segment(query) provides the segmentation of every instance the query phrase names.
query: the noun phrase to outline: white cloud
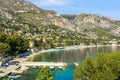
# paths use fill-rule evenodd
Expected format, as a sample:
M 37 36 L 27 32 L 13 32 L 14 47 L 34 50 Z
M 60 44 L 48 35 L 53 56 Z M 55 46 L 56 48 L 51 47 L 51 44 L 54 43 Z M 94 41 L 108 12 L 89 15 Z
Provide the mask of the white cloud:
M 70 0 L 36 0 L 38 1 L 34 1 L 33 3 L 38 5 L 49 6 L 53 5 L 60 6 L 64 5 L 70 2 L 68 1 Z

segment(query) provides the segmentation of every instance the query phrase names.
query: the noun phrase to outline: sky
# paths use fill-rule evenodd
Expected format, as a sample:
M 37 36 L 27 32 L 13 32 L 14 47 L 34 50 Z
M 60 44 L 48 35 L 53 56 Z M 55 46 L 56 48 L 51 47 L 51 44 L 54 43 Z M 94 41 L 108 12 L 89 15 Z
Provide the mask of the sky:
M 26 0 L 34 4 L 43 9 L 49 10 L 53 10 L 59 13 L 60 14 L 79 14 L 84 13 L 95 14 L 99 14 L 105 16 L 110 17 L 114 19 L 120 20 L 120 0 Z

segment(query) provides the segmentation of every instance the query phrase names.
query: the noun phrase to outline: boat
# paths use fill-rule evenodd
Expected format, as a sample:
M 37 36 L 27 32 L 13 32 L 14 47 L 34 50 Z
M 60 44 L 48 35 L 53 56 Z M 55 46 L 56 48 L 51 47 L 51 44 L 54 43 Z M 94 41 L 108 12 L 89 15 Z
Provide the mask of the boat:
M 26 67 L 22 68 L 22 70 L 26 71 L 30 68 L 29 67 Z
M 80 65 L 78 63 L 74 63 L 75 67 L 76 66 Z
M 21 77 L 21 75 L 14 74 L 11 74 L 7 76 L 12 79 L 16 79 Z
M 39 69 L 39 66 L 36 66 L 33 68 L 38 69 Z
M 53 69 L 56 68 L 52 65 L 51 64 L 50 69 Z
M 64 47 L 56 47 L 56 49 L 64 49 Z
M 63 67 L 62 66 L 58 66 L 59 69 L 63 69 Z
M 28 68 L 30 67 L 25 67 L 26 70 L 30 69 Z

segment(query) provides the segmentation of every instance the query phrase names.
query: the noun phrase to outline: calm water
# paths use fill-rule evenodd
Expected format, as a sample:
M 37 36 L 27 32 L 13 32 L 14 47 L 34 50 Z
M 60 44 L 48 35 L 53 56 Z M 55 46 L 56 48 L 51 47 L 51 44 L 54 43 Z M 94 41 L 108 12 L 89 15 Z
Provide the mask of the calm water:
M 53 72 L 54 80 L 73 80 L 73 77 L 75 66 L 73 65 L 76 61 L 76 63 L 80 63 L 84 60 L 86 56 L 88 56 L 97 57 L 95 56 L 99 53 L 110 53 L 118 51 L 120 51 L 120 47 L 118 46 L 119 47 L 115 46 L 111 46 L 113 47 L 94 47 L 88 48 L 74 49 L 66 50 L 62 49 L 55 51 L 57 50 L 50 52 L 48 52 L 44 54 L 40 54 L 30 58 L 29 61 L 33 61 L 36 62 L 40 61 L 43 62 L 41 61 L 46 62 L 64 62 L 69 64 L 69 66 L 63 70 L 56 69 L 53 71 L 51 72 Z M 37 74 L 37 70 L 31 69 L 30 70 L 26 72 L 23 75 L 22 73 L 22 78 L 18 80 L 35 80 L 35 78 Z

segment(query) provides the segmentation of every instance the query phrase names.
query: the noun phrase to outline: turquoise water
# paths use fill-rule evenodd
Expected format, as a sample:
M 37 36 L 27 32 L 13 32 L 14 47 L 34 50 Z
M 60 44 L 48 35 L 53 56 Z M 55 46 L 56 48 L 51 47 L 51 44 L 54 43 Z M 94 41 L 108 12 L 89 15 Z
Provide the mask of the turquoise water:
M 112 47 L 93 47 L 89 48 L 73 49 L 67 50 L 61 49 L 57 51 L 56 50 L 51 52 L 48 52 L 44 54 L 40 54 L 30 58 L 29 61 L 40 62 L 38 61 L 43 62 L 64 62 L 69 64 L 70 65 L 63 70 L 57 69 L 56 69 L 51 72 L 53 72 L 54 80 L 73 80 L 73 76 L 75 67 L 74 64 L 75 62 L 80 64 L 86 57 L 87 56 L 92 56 L 94 59 L 98 53 L 110 53 L 118 51 L 120 51 L 120 47 L 114 46 Z M 27 72 L 23 73 L 21 78 L 18 80 L 35 80 L 35 78 L 37 74 L 37 70 L 32 69 Z
M 75 67 L 74 66 L 70 66 L 68 67 L 64 70 L 63 71 L 61 70 L 58 74 L 54 75 L 54 80 L 73 80 L 73 75 Z
M 64 69 L 60 69 L 56 68 L 51 70 L 54 78 L 54 80 L 73 80 L 73 75 L 75 67 L 76 66 L 73 65 L 69 66 Z M 39 69 L 35 69 L 31 68 L 27 71 L 23 72 L 22 77 L 16 80 L 35 80 L 37 76 L 37 74 L 39 71 Z
M 75 66 L 72 65 L 67 67 L 63 70 L 64 69 L 60 69 L 56 68 L 51 70 L 54 78 L 54 80 L 73 80 L 73 75 L 75 67 Z M 23 72 L 22 77 L 16 80 L 35 80 L 37 76 L 37 74 L 39 71 L 39 69 L 35 69 L 31 68 L 27 71 Z

